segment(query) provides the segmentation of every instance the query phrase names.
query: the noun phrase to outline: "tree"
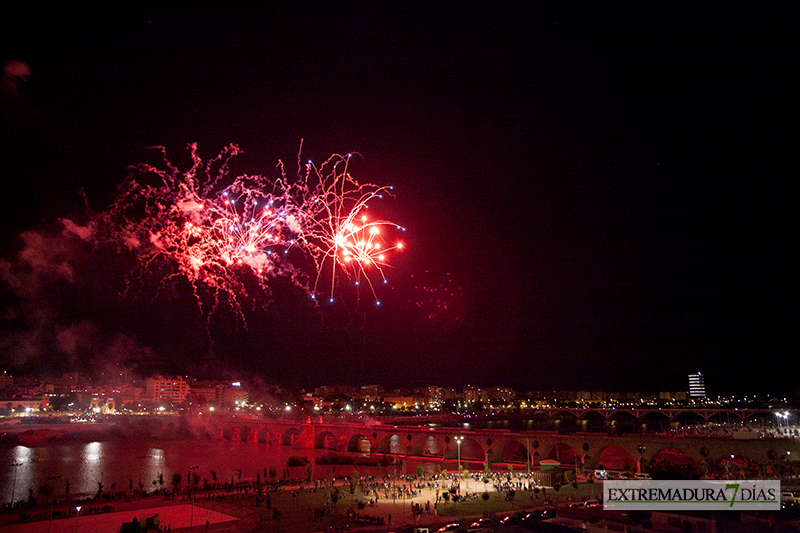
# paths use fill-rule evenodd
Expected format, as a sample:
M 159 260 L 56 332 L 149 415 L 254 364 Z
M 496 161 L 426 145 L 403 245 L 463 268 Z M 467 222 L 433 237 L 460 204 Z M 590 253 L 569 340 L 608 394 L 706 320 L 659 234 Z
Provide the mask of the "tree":
M 182 476 L 179 472 L 174 472 L 172 478 L 172 484 L 174 489 L 176 493 L 180 493 L 180 488 L 182 481 Z
M 43 496 L 44 496 L 46 501 L 52 500 L 51 499 L 51 497 L 53 490 L 49 483 L 40 486 L 38 490 L 38 493 Z

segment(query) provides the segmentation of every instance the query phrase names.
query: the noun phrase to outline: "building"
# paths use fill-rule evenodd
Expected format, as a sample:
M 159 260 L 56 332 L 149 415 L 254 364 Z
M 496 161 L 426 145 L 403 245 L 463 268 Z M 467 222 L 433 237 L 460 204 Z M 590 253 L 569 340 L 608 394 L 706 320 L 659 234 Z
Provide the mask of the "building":
M 235 382 L 216 380 L 217 381 L 194 382 L 190 388 L 190 392 L 189 401 L 201 404 L 210 404 L 216 407 L 223 408 L 234 408 L 239 406 L 243 406 L 249 402 L 249 390 L 239 382 Z
M 5 415 L 9 415 L 15 412 L 20 414 L 23 413 L 37 413 L 45 411 L 49 408 L 49 400 L 45 395 L 37 398 L 30 397 L 6 399 L 0 399 L 0 411 L 5 411 Z
M 361 396 L 367 401 L 377 401 L 384 396 L 385 392 L 383 386 L 379 385 L 363 385 L 360 390 Z
M 689 382 L 689 398 L 694 399 L 705 398 L 706 396 L 704 376 L 702 373 L 698 372 L 695 374 L 691 374 L 688 376 Z
M 659 394 L 659 399 L 669 401 L 684 401 L 688 399 L 688 393 L 685 391 L 661 391 Z
M 474 386 L 468 385 L 463 388 L 463 396 L 465 404 L 472 404 L 480 401 L 483 404 L 490 404 L 490 399 L 489 390 Z
M 157 402 L 167 400 L 179 404 L 185 401 L 190 389 L 188 384 L 180 377 L 174 377 L 154 376 L 146 379 L 145 394 L 144 400 Z
M 218 394 L 217 399 L 217 404 L 224 406 L 244 406 L 249 400 L 249 391 L 238 382 L 234 382 L 221 386 L 217 387 Z

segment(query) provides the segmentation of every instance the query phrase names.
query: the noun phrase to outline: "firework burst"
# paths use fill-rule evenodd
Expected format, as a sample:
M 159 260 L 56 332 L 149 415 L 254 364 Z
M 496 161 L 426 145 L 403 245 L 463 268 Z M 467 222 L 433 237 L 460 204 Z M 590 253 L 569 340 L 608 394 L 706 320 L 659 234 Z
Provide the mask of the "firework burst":
M 352 154 L 331 156 L 318 169 L 309 161 L 292 181 L 287 178 L 282 161 L 278 163 L 279 175 L 275 180 L 257 176 L 230 177 L 230 159 L 241 152 L 237 146 L 229 146 L 216 158 L 205 163 L 198 157 L 196 145 L 189 145 L 192 167 L 182 172 L 169 161 L 163 147 L 159 147 L 163 162 L 159 167 L 143 164 L 133 167 L 112 208 L 97 217 L 104 238 L 136 255 L 141 273 L 165 270 L 154 265 L 168 267 L 162 282 L 178 278 L 189 280 L 200 303 L 200 295 L 211 291 L 214 310 L 223 296 L 240 312 L 241 303 L 250 296 L 243 280 L 244 273 L 255 276 L 261 291 L 269 301 L 271 281 L 286 277 L 316 300 L 322 295 L 333 301 L 338 285 L 346 280 L 357 286 L 366 283 L 376 304 L 380 304 L 375 288 L 375 280 L 385 283 L 391 255 L 403 248 L 403 243 L 387 234 L 405 231 L 402 227 L 392 222 L 368 215 L 370 203 L 391 194 L 391 188 L 358 183 L 347 170 Z

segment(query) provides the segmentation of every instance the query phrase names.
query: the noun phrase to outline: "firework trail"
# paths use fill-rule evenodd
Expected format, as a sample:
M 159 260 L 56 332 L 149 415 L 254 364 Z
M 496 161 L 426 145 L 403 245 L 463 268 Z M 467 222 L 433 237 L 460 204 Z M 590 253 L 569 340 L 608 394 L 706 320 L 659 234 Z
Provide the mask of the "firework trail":
M 112 207 L 97 217 L 98 234 L 116 246 L 136 254 L 140 273 L 162 272 L 162 283 L 179 278 L 189 281 L 202 308 L 204 294 L 212 294 L 212 311 L 224 300 L 241 314 L 241 303 L 249 298 L 247 277 L 255 278 L 260 291 L 269 299 L 271 281 L 280 278 L 289 279 L 316 300 L 323 295 L 332 301 L 338 284 L 347 280 L 358 286 L 365 281 L 375 302 L 379 306 L 373 280 L 386 281 L 385 270 L 389 265 L 390 253 L 404 248 L 400 241 L 389 241 L 386 233 L 405 231 L 397 224 L 367 215 L 370 201 L 382 199 L 392 188 L 359 183 L 347 172 L 351 156 L 332 155 L 318 169 L 309 161 L 293 180 L 288 179 L 282 162 L 278 161 L 279 177 L 270 179 L 260 176 L 230 176 L 230 159 L 241 152 L 237 146 L 231 145 L 215 158 L 205 163 L 198 157 L 196 144 L 189 145 L 191 169 L 182 172 L 167 159 L 165 148 L 158 147 L 163 161 L 161 166 L 141 164 L 132 168 Z
M 372 185 L 359 185 L 348 172 L 348 165 L 353 154 L 346 156 L 332 155 L 320 168 L 316 168 L 311 162 L 307 162 L 305 180 L 308 193 L 305 203 L 299 211 L 303 217 L 302 222 L 303 231 L 299 233 L 298 240 L 313 258 L 316 272 L 330 271 L 330 281 L 329 294 L 333 297 L 337 272 L 341 272 L 357 286 L 364 282 L 368 284 L 376 304 L 380 304 L 372 280 L 376 276 L 386 283 L 384 268 L 388 266 L 389 252 L 403 249 L 403 244 L 400 240 L 388 244 L 384 233 L 390 231 L 405 231 L 402 227 L 386 220 L 372 219 L 367 215 L 370 200 L 381 200 L 392 188 Z M 320 277 L 316 276 L 312 292 L 315 296 L 320 289 Z

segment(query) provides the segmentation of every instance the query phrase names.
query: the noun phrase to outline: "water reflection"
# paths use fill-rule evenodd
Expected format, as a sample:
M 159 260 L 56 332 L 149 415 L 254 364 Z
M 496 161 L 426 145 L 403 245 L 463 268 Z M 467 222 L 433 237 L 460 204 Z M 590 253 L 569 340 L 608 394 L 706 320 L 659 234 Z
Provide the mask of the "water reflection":
M 6 470 L 6 480 L 4 484 L 7 489 L 5 492 L 9 492 L 8 497 L 3 496 L 3 502 L 11 502 L 21 497 L 21 494 L 30 483 L 31 478 L 32 450 L 23 446 L 16 446 L 12 449 L 11 460 L 8 462 Z
M 103 487 L 103 470 L 104 466 L 103 443 L 99 442 L 93 442 L 84 445 L 82 452 L 82 460 L 83 466 L 82 471 L 83 475 L 89 482 L 97 486 L 83 492 L 99 492 Z M 96 488 L 96 491 L 91 489 Z
M 84 460 L 88 463 L 94 463 L 99 461 L 101 456 L 102 448 L 102 443 L 98 442 L 91 442 L 93 443 L 86 444 L 84 450 Z
M 220 440 L 196 440 L 192 441 L 109 441 L 30 448 L 19 446 L 0 449 L 0 502 L 9 503 L 12 499 L 25 501 L 31 496 L 46 499 L 48 494 L 57 499 L 94 496 L 101 482 L 105 492 L 129 492 L 142 486 L 147 491 L 171 488 L 175 478 L 180 478 L 181 485 L 185 486 L 188 475 L 198 474 L 200 482 L 217 480 L 225 482 L 237 479 L 254 479 L 258 474 L 265 480 L 273 467 L 281 477 L 291 456 L 306 456 L 311 463 L 314 478 L 326 478 L 332 471 L 336 475 L 350 475 L 355 467 L 342 465 L 317 465 L 315 459 L 320 455 L 327 454 L 329 450 L 301 449 L 274 444 Z M 424 459 L 395 458 L 396 464 L 380 467 L 358 467 L 362 474 L 383 475 L 396 469 L 397 473 L 415 473 L 418 464 L 427 472 L 432 473 L 443 466 L 441 460 L 432 462 Z M 404 441 L 396 435 L 388 447 L 398 453 L 404 449 Z M 307 477 L 307 467 L 296 467 L 289 472 L 292 477 Z M 442 450 L 433 450 L 434 457 L 439 457 Z

